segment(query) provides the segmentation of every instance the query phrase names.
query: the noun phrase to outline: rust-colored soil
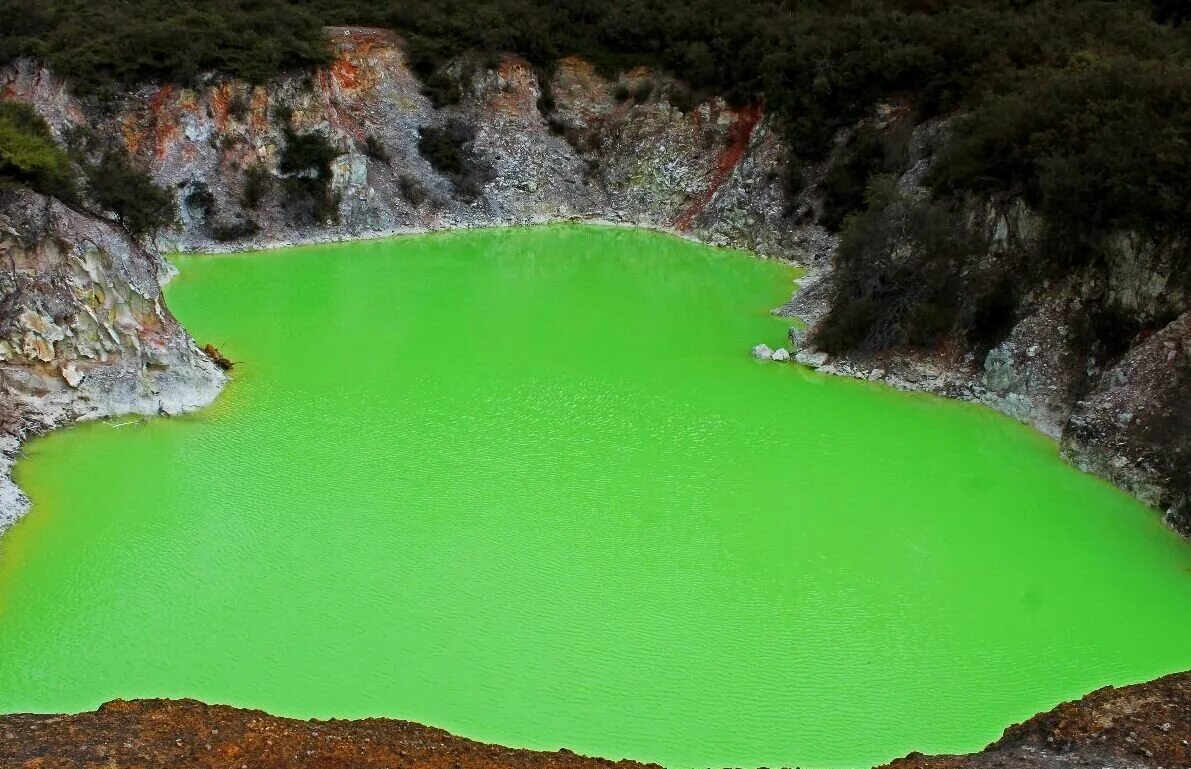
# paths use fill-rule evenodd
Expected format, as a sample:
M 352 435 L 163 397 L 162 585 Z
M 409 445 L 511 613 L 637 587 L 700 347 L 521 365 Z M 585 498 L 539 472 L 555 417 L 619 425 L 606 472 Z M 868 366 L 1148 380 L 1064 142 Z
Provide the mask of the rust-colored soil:
M 443 769 L 490 769 L 495 766 L 534 769 L 634 769 L 651 765 L 583 757 L 564 749 L 557 752 L 539 752 L 488 745 L 457 737 L 441 730 L 397 720 L 303 721 L 273 717 L 262 712 L 210 705 L 190 700 L 112 701 L 95 712 L 69 716 L 35 715 L 0 716 L 0 767 L 26 769 L 192 767 L 207 769 L 340 769 L 373 767 Z M 1191 768 L 1191 671 L 1120 689 L 1106 688 L 1008 729 L 1002 739 L 976 755 L 928 757 L 914 753 L 887 766 L 891 769 L 981 767 L 1163 767 L 1167 769 Z

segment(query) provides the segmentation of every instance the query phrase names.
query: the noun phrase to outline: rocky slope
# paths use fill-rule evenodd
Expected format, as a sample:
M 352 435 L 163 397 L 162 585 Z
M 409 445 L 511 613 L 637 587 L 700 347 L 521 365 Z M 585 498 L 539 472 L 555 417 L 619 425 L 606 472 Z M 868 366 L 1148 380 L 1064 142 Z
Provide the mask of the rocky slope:
M 223 375 L 174 320 L 162 301 L 159 280 L 169 269 L 157 256 L 133 243 L 117 225 L 67 207 L 55 200 L 26 192 L 6 194 L 0 207 L 0 440 L 0 532 L 28 509 L 29 502 L 8 474 L 24 439 L 64 423 L 124 414 L 173 414 L 211 403 L 223 384 Z
M 442 228 L 528 223 L 570 217 L 607 220 L 675 230 L 711 242 L 747 247 L 761 254 L 803 258 L 825 252 L 822 233 L 793 225 L 784 215 L 787 203 L 778 173 L 786 155 L 760 105 L 734 109 L 718 98 L 688 106 L 685 87 L 665 76 L 642 69 L 627 73 L 617 82 L 606 80 L 583 61 L 564 58 L 544 81 L 526 62 L 510 56 L 498 62 L 458 61 L 450 68 L 461 92 L 457 103 L 436 110 L 405 62 L 399 38 L 384 30 L 336 28 L 328 31 L 337 59 L 331 67 L 312 76 L 293 75 L 258 87 L 226 79 L 195 90 L 166 85 L 128 94 L 114 115 L 92 115 L 51 72 L 28 61 L 0 73 L 0 95 L 32 103 L 58 133 L 91 120 L 103 132 L 117 134 L 159 181 L 180 191 L 182 226 L 166 242 L 186 250 L 224 250 Z M 311 221 L 289 203 L 278 163 L 289 129 L 298 134 L 319 133 L 341 153 L 332 163 L 331 189 L 339 195 L 338 222 Z M 466 194 L 422 154 L 418 141 L 423 131 L 461 126 L 467 159 L 481 183 L 477 195 Z M 254 205 L 244 201 L 245 171 L 255 166 L 268 174 L 268 192 Z
M 75 715 L 0 715 L 0 766 L 16 769 L 90 767 L 203 767 L 207 769 L 373 767 L 418 767 L 422 769 L 490 769 L 494 767 L 580 769 L 653 767 L 632 761 L 613 761 L 583 757 L 564 749 L 554 752 L 519 750 L 473 742 L 430 727 L 389 719 L 306 721 L 280 718 L 256 711 L 209 705 L 190 700 L 111 701 L 94 712 Z M 993 767 L 1050 768 L 1088 766 L 1104 768 L 1149 767 L 1173 769 L 1191 764 L 1191 673 L 1182 673 L 1135 686 L 1103 689 L 1008 729 L 1002 738 L 978 754 L 958 756 L 925 756 L 913 753 L 888 765 L 889 769 L 989 769 Z
M 879 349 L 835 359 L 809 346 L 810 333 L 801 329 L 790 332 L 800 360 L 824 373 L 883 380 L 892 386 L 980 402 L 1034 426 L 1059 441 L 1062 453 L 1072 464 L 1102 477 L 1164 513 L 1167 524 L 1191 538 L 1191 413 L 1185 407 L 1191 395 L 1191 299 L 1183 289 L 1178 255 L 1187 244 L 1148 238 L 1133 232 L 1118 232 L 1105 245 L 1104 267 L 1090 266 L 1056 281 L 1025 280 L 1028 261 L 1044 246 L 1042 221 L 1019 200 L 978 200 L 969 200 L 966 212 L 970 237 L 985 245 L 973 264 L 951 267 L 962 272 L 962 284 L 1011 286 L 1012 298 L 1004 311 L 1011 323 L 990 350 L 955 332 L 935 350 Z M 885 252 L 892 263 L 911 260 L 913 248 L 907 225 L 913 205 L 927 196 L 922 179 L 947 142 L 948 120 L 937 120 L 915 127 L 908 143 L 908 169 L 895 180 L 899 203 L 884 209 L 882 224 L 895 234 Z M 825 260 L 804 282 L 804 286 L 779 313 L 801 319 L 811 330 L 821 323 L 835 301 L 834 264 Z M 868 122 L 889 133 L 898 130 L 896 110 L 889 110 Z M 975 305 L 981 296 L 960 294 L 959 302 Z
M 331 67 L 308 76 L 296 74 L 259 86 L 214 77 L 200 88 L 148 87 L 126 95 L 112 109 L 81 103 L 54 74 L 28 60 L 0 71 L 0 96 L 32 103 L 59 135 L 85 124 L 120 140 L 156 180 L 178 191 L 181 225 L 159 237 L 158 248 L 203 251 L 255 248 L 442 228 L 518 224 L 573 218 L 650 226 L 797 262 L 811 269 L 805 287 L 782 312 L 814 326 L 832 301 L 831 259 L 837 239 L 813 222 L 822 205 L 814 184 L 828 167 L 809 169 L 806 190 L 791 197 L 785 150 L 761 104 L 735 108 L 716 98 L 699 100 L 666 75 L 639 68 L 610 81 L 581 60 L 563 59 L 547 74 L 514 57 L 493 61 L 458 60 L 448 68 L 458 99 L 437 109 L 405 61 L 400 40 L 390 31 L 337 27 L 328 31 L 336 57 Z M 1191 429 L 1184 407 L 1190 359 L 1185 297 L 1173 289 L 1168 248 L 1125 233 L 1116 242 L 1108 289 L 1119 306 L 1165 326 L 1137 339 L 1128 354 L 1105 361 L 1089 360 L 1080 347 L 1079 306 L 1101 278 L 1079 275 L 1064 284 L 1029 287 L 1009 336 L 988 353 L 958 339 L 933 354 L 897 352 L 835 360 L 805 348 L 798 357 L 826 372 L 884 380 L 894 386 L 982 401 L 1059 438 L 1066 457 L 1164 511 L 1170 524 L 1191 534 L 1187 500 Z M 988 238 L 987 270 L 1009 274 L 1039 230 L 1036 218 L 1015 200 L 974 204 L 972 217 Z M 328 168 L 323 209 L 295 192 L 318 186 L 317 169 L 281 172 L 292 136 L 323 136 L 338 153 Z M 910 141 L 911 160 L 897 187 L 913 196 L 947 132 L 945 121 L 917 126 Z M 431 161 L 422 142 L 425 135 L 452 137 L 458 157 Z M 899 131 L 901 110 L 881 109 L 872 121 Z M 33 359 L 9 358 L 14 371 Z M 0 499 L 9 519 L 16 508 Z

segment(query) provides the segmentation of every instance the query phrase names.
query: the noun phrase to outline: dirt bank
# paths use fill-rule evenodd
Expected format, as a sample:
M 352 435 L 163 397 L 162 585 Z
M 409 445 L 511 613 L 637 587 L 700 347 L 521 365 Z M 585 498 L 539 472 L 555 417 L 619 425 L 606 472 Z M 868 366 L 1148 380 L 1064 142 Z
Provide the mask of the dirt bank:
M 554 752 L 519 750 L 475 742 L 411 722 L 388 719 L 304 721 L 274 717 L 258 711 L 208 705 L 192 700 L 111 701 L 94 712 L 66 716 L 44 715 L 0 715 L 0 767 L 30 769 L 85 767 L 202 767 L 206 769 L 280 769 L 370 767 L 437 769 L 486 769 L 504 767 L 564 769 L 633 768 L 656 765 L 584 757 L 564 749 Z M 911 755 L 888 764 L 889 769 L 981 767 L 1191 767 L 1191 671 L 1132 686 L 1102 689 L 1007 729 L 1003 737 L 980 753 L 956 756 Z

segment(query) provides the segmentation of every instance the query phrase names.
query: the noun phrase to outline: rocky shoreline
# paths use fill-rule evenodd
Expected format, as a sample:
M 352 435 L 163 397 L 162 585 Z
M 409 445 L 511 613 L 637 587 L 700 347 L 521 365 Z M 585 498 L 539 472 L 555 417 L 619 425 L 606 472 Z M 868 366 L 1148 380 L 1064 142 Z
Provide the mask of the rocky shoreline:
M 112 109 L 96 111 L 46 68 L 28 60 L 0 70 L 0 97 L 31 103 L 59 137 L 84 124 L 119 139 L 158 183 L 177 191 L 180 224 L 158 237 L 155 251 L 143 249 L 107 221 L 22 192 L 0 202 L 0 252 L 16 257 L 0 309 L 0 457 L 10 466 L 24 438 L 72 421 L 128 413 L 169 413 L 202 406 L 217 393 L 222 377 L 170 317 L 156 284 L 170 269 L 158 253 L 173 250 L 206 253 L 263 249 L 461 228 L 580 221 L 652 228 L 711 245 L 729 246 L 806 267 L 805 287 L 777 312 L 814 326 L 831 299 L 831 261 L 838 239 L 815 222 L 822 205 L 814 189 L 831 164 L 804 170 L 808 183 L 797 192 L 786 180 L 788 154 L 762 105 L 733 106 L 718 98 L 695 99 L 667 74 L 639 68 L 609 79 L 578 59 L 563 59 L 547 74 L 510 55 L 497 62 L 457 61 L 451 71 L 461 87 L 458 103 L 434 106 L 406 61 L 400 37 L 382 29 L 332 28 L 327 31 L 336 60 L 322 72 L 284 76 L 261 86 L 213 77 L 202 87 L 148 86 L 123 95 Z M 1180 383 L 1169 375 L 1191 356 L 1191 316 L 1184 314 L 1105 370 L 1093 370 L 1091 391 L 1079 391 L 1088 365 L 1073 353 L 1070 311 L 1082 288 L 1076 283 L 1046 289 L 1004 342 L 985 355 L 956 344 L 931 354 L 899 352 L 828 360 L 795 331 L 792 347 L 800 361 L 827 373 L 884 381 L 892 386 L 979 401 L 1056 437 L 1069 461 L 1108 480 L 1164 513 L 1169 524 L 1191 537 L 1191 513 L 1180 477 L 1187 456 Z M 324 137 L 338 152 L 328 171 L 328 193 L 336 203 L 334 221 L 319 221 L 289 199 L 279 157 L 294 134 Z M 1137 303 L 1161 297 L 1161 250 L 1122 239 L 1118 293 Z M 990 232 L 993 262 L 1037 234 L 1037 222 L 1020 204 L 1011 202 L 973 210 Z M 424 156 L 420 138 L 430 131 L 455 132 L 473 184 L 468 187 Z M 939 120 L 914 127 L 914 161 L 897 183 L 908 195 L 916 191 L 947 126 Z M 28 508 L 24 495 L 8 481 L 0 482 L 0 532 Z M 890 106 L 871 119 L 877 127 L 897 128 L 900 111 Z M 31 210 L 58 210 L 55 220 L 32 225 Z M 248 168 L 259 171 L 262 189 L 248 196 Z M 128 277 L 149 270 L 155 285 Z M 101 384 L 119 381 L 118 392 L 103 394 Z
M 23 769 L 90 767 L 203 767 L 207 769 L 272 769 L 368 767 L 435 769 L 491 769 L 496 766 L 527 769 L 656 769 L 658 765 L 584 757 L 564 748 L 554 752 L 523 750 L 480 743 L 411 722 L 389 719 L 306 721 L 275 717 L 260 711 L 208 705 L 192 700 L 111 701 L 93 712 L 70 715 L 0 715 L 0 766 Z M 1008 728 L 1001 738 L 977 754 L 928 756 L 913 752 L 881 769 L 990 769 L 994 767 L 1036 769 L 1085 766 L 1107 769 L 1148 767 L 1174 769 L 1191 765 L 1191 673 L 1179 673 L 1141 684 L 1119 688 L 1107 687 Z

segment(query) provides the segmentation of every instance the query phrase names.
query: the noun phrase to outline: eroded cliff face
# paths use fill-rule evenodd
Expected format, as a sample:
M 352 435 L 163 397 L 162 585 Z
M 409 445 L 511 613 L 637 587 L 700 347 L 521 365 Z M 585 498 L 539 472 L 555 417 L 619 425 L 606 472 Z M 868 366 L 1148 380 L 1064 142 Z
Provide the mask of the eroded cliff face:
M 826 254 L 830 241 L 821 230 L 792 223 L 780 176 L 786 154 L 760 104 L 734 109 L 718 98 L 681 109 L 676 105 L 685 89 L 667 76 L 641 69 L 610 82 L 582 60 L 563 59 L 544 84 L 529 64 L 512 56 L 495 63 L 460 60 L 449 68 L 461 89 L 458 103 L 436 110 L 405 61 L 399 37 L 382 30 L 336 28 L 328 31 L 337 58 L 329 68 L 309 76 L 285 77 L 261 87 L 228 80 L 195 90 L 167 86 L 130 93 L 115 116 L 100 119 L 99 129 L 117 133 L 160 182 L 179 191 L 182 225 L 161 243 L 187 250 L 224 250 L 442 228 L 530 223 L 563 218 L 597 219 L 670 229 L 709 242 L 750 248 L 760 254 L 808 259 Z M 337 223 L 304 222 L 287 208 L 279 164 L 287 127 L 300 134 L 318 131 L 343 153 L 332 162 L 332 189 L 340 196 Z M 85 110 L 50 73 L 29 61 L 0 74 L 0 93 L 31 102 L 59 133 L 86 120 Z M 421 131 L 453 125 L 467 128 L 469 162 L 486 172 L 478 196 L 465 195 L 418 150 Z M 258 205 L 245 203 L 245 170 L 259 165 L 273 182 Z M 234 225 L 250 223 L 259 232 L 228 238 Z M 617 99 L 617 85 L 639 96 Z
M 172 414 L 197 408 L 215 399 L 224 377 L 172 317 L 162 301 L 158 279 L 168 266 L 152 253 L 133 243 L 118 226 L 72 209 L 55 200 L 27 192 L 4 194 L 0 215 L 0 420 L 0 532 L 26 512 L 30 503 L 8 474 L 24 439 L 64 423 L 124 414 Z

